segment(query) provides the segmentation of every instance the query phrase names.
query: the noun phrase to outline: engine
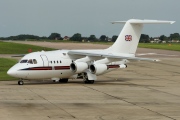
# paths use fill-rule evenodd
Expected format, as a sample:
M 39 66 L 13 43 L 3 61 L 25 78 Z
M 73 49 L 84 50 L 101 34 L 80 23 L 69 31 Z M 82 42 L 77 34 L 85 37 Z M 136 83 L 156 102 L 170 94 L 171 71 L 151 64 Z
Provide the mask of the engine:
M 117 65 L 113 65 L 99 64 L 93 64 L 91 65 L 90 65 L 89 69 L 92 74 L 100 75 L 101 74 L 112 71 L 113 70 L 119 68 L 127 68 L 127 65 L 125 64 Z
M 108 68 L 106 64 L 94 64 L 90 65 L 89 69 L 92 74 L 94 74 L 98 75 L 102 74 L 107 71 Z
M 71 62 L 70 69 L 75 73 L 81 73 L 85 71 L 87 68 L 88 70 L 88 64 L 84 62 L 73 62 L 72 64 Z

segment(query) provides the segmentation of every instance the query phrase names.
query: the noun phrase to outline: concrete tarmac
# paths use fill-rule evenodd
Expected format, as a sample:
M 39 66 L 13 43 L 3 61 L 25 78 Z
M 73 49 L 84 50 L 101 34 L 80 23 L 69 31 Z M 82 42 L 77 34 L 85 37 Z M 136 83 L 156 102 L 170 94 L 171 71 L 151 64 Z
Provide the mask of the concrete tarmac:
M 180 119 L 180 58 L 163 58 L 163 61 L 157 63 L 151 62 L 136 62 L 130 63 L 127 69 L 119 69 L 110 73 L 98 77 L 98 80 L 93 84 L 85 84 L 80 80 L 70 80 L 68 84 L 54 83 L 48 80 L 44 81 L 25 81 L 25 85 L 21 86 L 17 85 L 17 81 L 4 81 L 0 82 L 0 119 L 3 120 L 69 120 L 171 120 Z
M 180 120 L 180 59 L 179 52 L 169 51 L 170 55 L 165 55 L 166 53 L 157 52 L 159 50 L 153 50 L 159 54 L 161 53 L 161 57 L 158 58 L 163 61 L 157 62 L 146 62 L 148 61 L 133 62 L 129 63 L 127 69 L 119 69 L 98 77 L 98 80 L 93 84 L 84 84 L 81 79 L 75 80 L 69 80 L 69 83 L 65 84 L 59 83 L 54 83 L 49 80 L 39 80 L 25 81 L 25 85 L 21 86 L 17 85 L 17 81 L 0 81 L 0 120 Z M 157 57 L 157 55 L 153 54 L 149 57 Z M 142 53 L 141 48 L 138 52 Z M 146 52 L 151 52 L 146 49 Z

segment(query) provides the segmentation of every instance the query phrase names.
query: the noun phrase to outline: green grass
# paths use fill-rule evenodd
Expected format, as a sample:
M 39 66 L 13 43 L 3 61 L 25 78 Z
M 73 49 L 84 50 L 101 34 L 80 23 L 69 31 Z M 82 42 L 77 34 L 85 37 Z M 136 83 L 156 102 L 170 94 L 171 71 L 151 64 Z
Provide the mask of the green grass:
M 169 50 L 180 51 L 180 43 L 165 43 L 167 44 L 163 43 L 139 43 L 138 47 L 143 48 L 159 49 Z M 111 46 L 114 42 L 105 42 L 101 41 L 97 42 L 84 42 L 70 41 L 56 40 L 51 40 L 48 42 L 58 42 L 62 43 L 60 42 L 65 43 L 80 43 L 78 44 L 82 43 L 97 44 L 107 45 Z
M 32 45 L 22 44 L 7 42 L 0 42 L 0 54 L 24 54 L 28 53 L 29 48 L 30 49 L 34 52 L 44 50 L 50 51 L 48 50 L 55 50 L 51 48 L 49 48 L 36 46 Z
M 0 42 L 0 54 L 24 54 L 28 53 L 28 49 L 32 49 L 33 52 L 38 51 L 44 50 L 48 51 L 50 50 L 54 50 L 54 49 L 43 47 L 31 45 L 15 43 L 7 42 Z M 159 43 L 139 43 L 138 47 L 143 48 L 161 49 L 169 50 L 180 51 L 180 44 L 176 43 L 170 44 L 171 43 L 165 44 L 161 43 L 157 44 Z M 112 42 L 90 42 L 90 44 L 98 44 L 111 45 L 114 43 Z M 71 42 L 72 44 L 72 41 L 62 41 L 64 42 L 68 42 L 66 43 Z M 61 41 L 50 41 L 53 42 L 63 42 Z M 82 42 L 74 42 L 77 43 L 84 43 Z M 86 41 L 85 43 L 87 43 Z
M 18 62 L 18 61 L 14 59 L 0 58 L 0 81 L 1 81 L 5 80 L 3 81 L 8 80 L 17 80 L 17 78 L 14 78 L 8 75 L 7 74 L 8 69 L 12 67 L 12 66 Z
M 157 44 L 159 43 L 139 43 L 138 47 L 143 48 L 159 49 L 169 50 L 180 51 L 180 44 L 176 43 L 171 44 L 171 43 L 164 44 L 162 43 Z

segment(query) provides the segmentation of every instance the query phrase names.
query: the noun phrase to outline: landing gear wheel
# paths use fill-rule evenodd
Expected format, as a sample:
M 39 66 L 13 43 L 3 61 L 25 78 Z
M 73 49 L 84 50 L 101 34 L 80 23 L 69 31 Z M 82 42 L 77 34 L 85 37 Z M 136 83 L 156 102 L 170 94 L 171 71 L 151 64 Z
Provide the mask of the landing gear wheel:
M 85 80 L 84 83 L 87 84 L 93 84 L 94 82 L 94 80 Z
M 60 79 L 59 82 L 62 83 L 67 83 L 68 81 L 68 79 Z
M 94 82 L 94 80 L 89 80 L 87 74 L 88 73 L 84 73 L 83 78 L 85 84 L 93 84 Z
M 90 84 L 94 84 L 94 80 L 89 80 L 90 82 Z
M 18 83 L 18 85 L 24 85 L 24 82 L 21 80 L 19 80 Z

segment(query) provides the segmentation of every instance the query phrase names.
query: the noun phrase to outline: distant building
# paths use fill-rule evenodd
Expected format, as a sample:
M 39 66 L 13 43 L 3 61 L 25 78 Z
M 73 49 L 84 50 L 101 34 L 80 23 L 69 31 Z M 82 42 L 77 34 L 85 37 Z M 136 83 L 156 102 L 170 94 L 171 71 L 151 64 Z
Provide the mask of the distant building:
M 159 37 L 154 37 L 154 40 L 155 42 L 160 41 Z
M 112 40 L 112 38 L 108 38 L 108 42 L 111 42 Z
M 154 37 L 152 41 L 149 42 L 154 43 L 160 43 L 162 41 L 158 38 L 160 37 Z
M 179 43 L 180 41 L 178 40 L 173 40 L 170 42 L 175 43 Z
M 162 43 L 166 43 L 166 41 L 162 41 Z
M 71 38 L 67 36 L 66 36 L 62 39 L 65 40 L 69 40 Z

